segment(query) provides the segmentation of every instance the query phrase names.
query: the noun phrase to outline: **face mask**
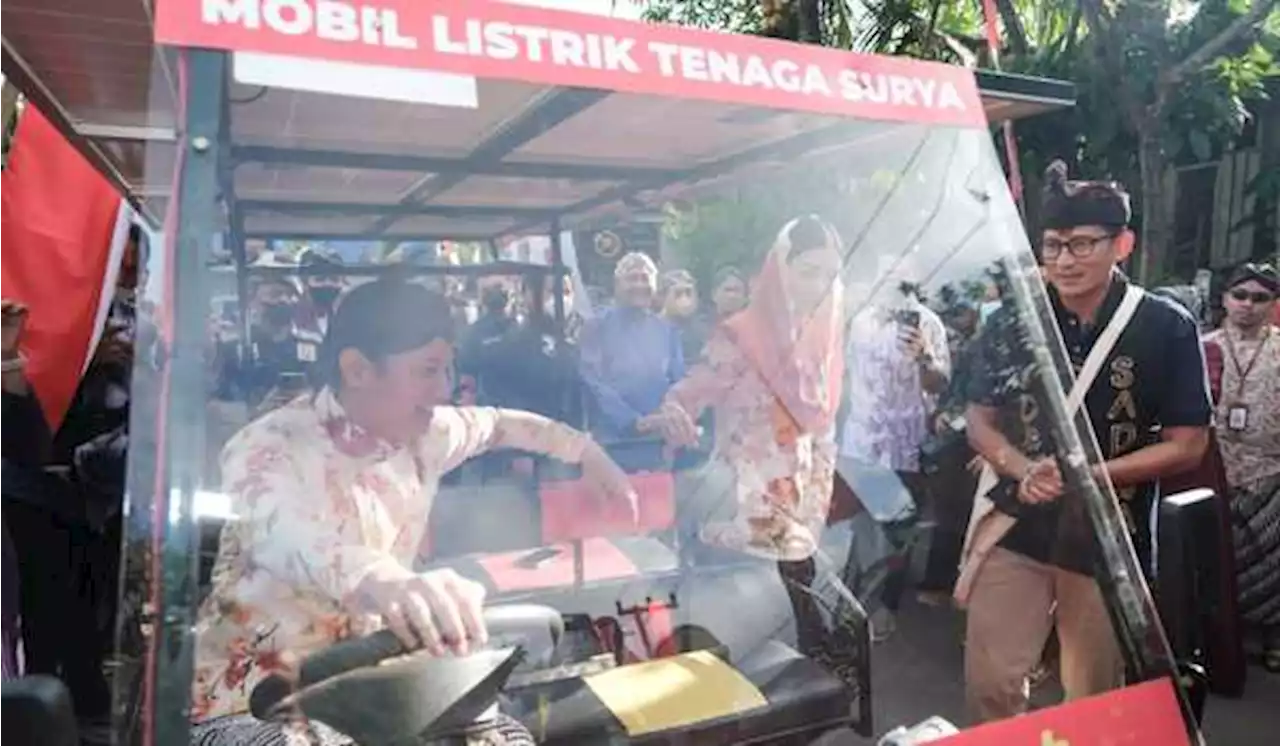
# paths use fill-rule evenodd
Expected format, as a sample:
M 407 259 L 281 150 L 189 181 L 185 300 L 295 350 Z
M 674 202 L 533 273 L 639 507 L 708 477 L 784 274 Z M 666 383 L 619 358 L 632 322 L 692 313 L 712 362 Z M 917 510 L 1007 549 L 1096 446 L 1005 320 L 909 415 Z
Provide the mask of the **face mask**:
M 336 301 L 341 292 L 340 288 L 328 286 L 311 287 L 310 294 L 315 303 L 325 309 L 331 309 Z
M 293 309 L 291 305 L 280 303 L 262 305 L 262 318 L 265 324 L 269 326 L 276 327 L 286 326 L 292 323 L 293 317 Z
M 691 293 L 674 293 L 667 299 L 666 308 L 668 315 L 683 317 L 692 315 L 696 308 L 696 304 Z

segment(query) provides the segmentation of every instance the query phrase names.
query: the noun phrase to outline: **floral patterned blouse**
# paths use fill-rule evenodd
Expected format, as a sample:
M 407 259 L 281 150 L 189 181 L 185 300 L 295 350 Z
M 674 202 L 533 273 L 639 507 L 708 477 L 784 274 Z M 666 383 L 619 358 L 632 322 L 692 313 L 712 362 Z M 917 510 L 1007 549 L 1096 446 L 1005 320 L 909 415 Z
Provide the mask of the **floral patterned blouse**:
M 346 418 L 337 398 L 327 389 L 298 399 L 246 426 L 225 447 L 222 459 L 223 484 L 237 518 L 223 529 L 211 592 L 199 612 L 192 721 L 245 712 L 255 684 L 282 666 L 282 654 L 297 659 L 346 637 L 370 632 L 381 625 L 356 603 L 356 588 L 375 567 L 389 564 L 411 569 L 417 557 L 426 555 L 428 518 L 440 477 L 474 455 L 495 447 L 518 448 L 577 463 L 583 451 L 586 437 L 563 425 L 526 413 L 486 408 L 436 407 L 427 432 L 411 447 L 395 447 L 371 436 Z
M 901 326 L 883 309 L 871 308 L 854 318 L 848 341 L 849 383 L 847 391 L 849 412 L 842 431 L 841 451 L 843 455 L 896 471 L 918 472 L 920 447 L 930 434 L 929 420 L 936 405 L 936 398 L 925 391 L 921 380 L 920 365 L 907 355 L 900 340 Z M 916 306 L 925 348 L 943 374 L 949 376 L 951 363 L 945 325 L 935 313 L 923 306 Z
M 701 360 L 669 393 L 664 406 L 679 406 L 694 419 L 709 406 L 713 409 L 715 441 L 710 467 L 731 472 L 737 505 L 736 516 L 729 523 L 710 523 L 700 530 L 702 541 L 770 559 L 796 561 L 808 558 L 816 549 L 830 507 L 835 461 L 834 426 L 821 433 L 802 432 L 748 358 L 723 330 L 718 328 L 709 338 Z

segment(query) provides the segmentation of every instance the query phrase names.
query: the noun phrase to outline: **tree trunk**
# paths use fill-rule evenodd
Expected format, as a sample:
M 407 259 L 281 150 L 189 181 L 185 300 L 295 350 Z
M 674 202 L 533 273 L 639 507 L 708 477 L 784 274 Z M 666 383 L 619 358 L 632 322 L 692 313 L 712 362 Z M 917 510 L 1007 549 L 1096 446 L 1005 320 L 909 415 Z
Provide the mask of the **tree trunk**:
M 1140 284 L 1145 285 L 1163 279 L 1174 238 L 1174 215 L 1170 207 L 1164 179 L 1168 163 L 1160 142 L 1158 121 L 1157 117 L 1149 117 L 1138 129 L 1142 219 L 1140 242 L 1135 252 L 1136 278 Z
M 770 37 L 815 44 L 822 44 L 822 0 L 761 0 L 762 35 Z
M 798 41 L 813 44 L 822 44 L 822 5 L 821 0 L 798 0 L 797 4 L 798 22 Z
M 1029 51 L 1029 45 L 1024 27 L 1012 0 L 995 0 L 998 14 L 1003 22 L 1010 49 L 1017 57 L 1026 57 Z

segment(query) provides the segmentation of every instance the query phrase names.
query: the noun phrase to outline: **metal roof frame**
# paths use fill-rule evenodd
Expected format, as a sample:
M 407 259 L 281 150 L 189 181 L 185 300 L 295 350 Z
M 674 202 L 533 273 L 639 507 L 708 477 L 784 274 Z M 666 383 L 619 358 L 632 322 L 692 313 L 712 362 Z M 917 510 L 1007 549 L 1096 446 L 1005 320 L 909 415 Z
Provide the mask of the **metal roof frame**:
M 152 200 L 163 195 L 164 184 L 145 184 L 136 148 L 177 143 L 176 111 L 177 87 L 175 52 L 152 43 L 153 0 L 11 0 L 3 6 L 3 70 L 150 222 L 156 224 L 162 215 Z M 562 216 L 597 208 L 627 196 L 723 171 L 732 164 L 669 168 L 603 163 L 516 162 L 506 159 L 523 145 L 590 110 L 611 96 L 610 91 L 563 87 L 509 121 L 461 157 L 352 151 L 330 148 L 299 148 L 240 142 L 228 133 L 223 166 L 230 170 L 228 201 L 234 226 L 255 214 L 287 206 L 263 204 L 282 200 L 245 199 L 241 206 L 235 205 L 235 172 L 246 163 L 267 167 L 314 167 L 423 174 L 396 202 L 379 204 L 374 221 L 361 232 L 295 230 L 283 232 L 355 240 L 397 240 L 438 233 L 434 231 L 395 230 L 398 222 L 412 216 L 497 216 L 493 205 L 454 204 L 442 212 L 424 206 L 471 177 L 614 182 L 593 195 L 553 207 L 517 208 L 508 214 L 520 220 L 504 230 L 450 232 L 462 240 L 479 240 L 545 226 L 545 216 L 558 212 Z M 1074 104 L 1074 86 L 1065 82 L 985 70 L 975 72 L 982 101 L 991 119 L 1018 118 Z M 87 107 L 61 63 L 88 40 L 104 46 L 103 55 L 115 75 L 95 85 L 96 98 Z M 278 236 L 281 232 L 243 226 L 242 237 Z M 124 38 L 120 41 L 101 38 L 103 23 Z M 346 206 L 332 205 L 329 212 L 345 210 Z M 159 86 L 164 95 L 146 92 Z M 223 104 L 243 103 L 226 97 Z M 144 110 L 128 102 L 145 102 Z M 108 121 L 102 111 L 115 111 Z M 223 85 L 233 86 L 227 74 Z M 731 164 L 745 163 L 745 155 Z

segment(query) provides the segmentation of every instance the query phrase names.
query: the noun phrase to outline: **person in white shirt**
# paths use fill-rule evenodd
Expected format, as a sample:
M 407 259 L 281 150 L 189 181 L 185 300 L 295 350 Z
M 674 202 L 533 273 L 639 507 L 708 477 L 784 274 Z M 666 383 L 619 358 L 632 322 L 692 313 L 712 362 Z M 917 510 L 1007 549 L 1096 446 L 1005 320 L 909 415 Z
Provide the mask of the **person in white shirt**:
M 847 414 L 841 435 L 838 470 L 866 510 L 853 518 L 854 535 L 845 577 L 871 606 L 873 637 L 883 639 L 893 632 L 895 616 L 906 585 L 905 553 L 919 512 L 927 500 L 927 485 L 920 467 L 920 447 L 928 437 L 938 396 L 946 387 L 950 373 L 950 359 L 945 326 L 939 316 L 921 303 L 911 287 L 905 284 L 888 292 L 892 297 L 868 305 L 852 320 L 847 347 L 849 373 L 846 391 Z

